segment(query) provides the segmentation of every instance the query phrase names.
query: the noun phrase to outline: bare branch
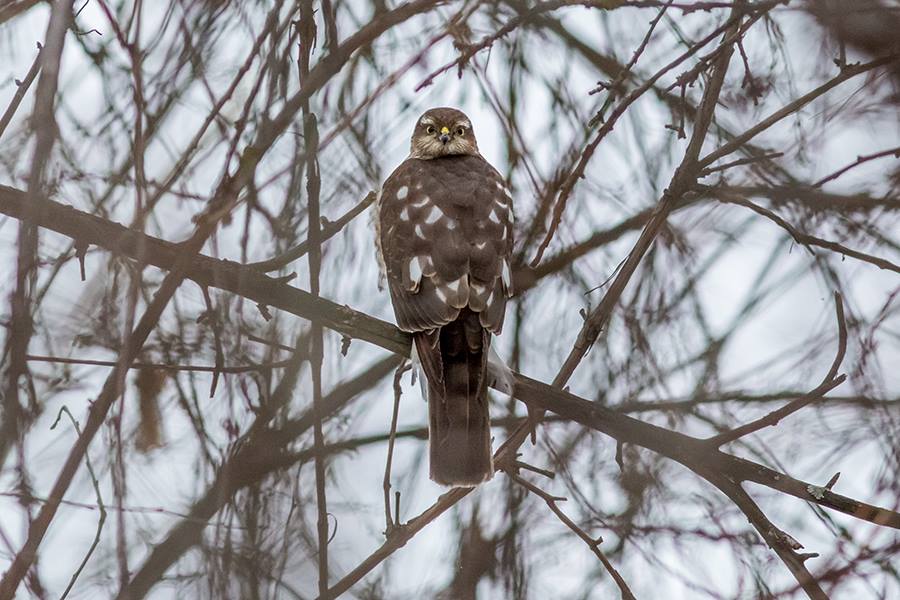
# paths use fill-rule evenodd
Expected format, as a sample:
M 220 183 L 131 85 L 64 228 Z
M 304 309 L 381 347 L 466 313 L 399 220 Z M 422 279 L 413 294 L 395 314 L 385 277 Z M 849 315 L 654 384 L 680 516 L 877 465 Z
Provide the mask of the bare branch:
M 38 42 L 38 52 L 31 66 L 24 79 L 20 81 L 16 80 L 17 89 L 6 110 L 0 118 L 0 138 L 2 138 L 3 134 L 11 121 L 28 90 L 36 78 L 41 66 L 41 56 L 44 48 Z
M 91 479 L 97 502 L 97 507 L 99 514 L 97 529 L 93 540 L 87 552 L 76 570 L 73 574 L 66 588 L 61 596 L 61 600 L 63 600 L 67 597 L 99 543 L 102 532 L 107 516 L 107 511 L 103 501 L 99 482 L 90 459 L 89 455 L 85 455 L 85 462 Z M 51 429 L 55 429 L 64 411 L 71 421 L 78 435 L 81 435 L 79 424 L 64 404 L 60 409 L 55 422 L 51 425 Z
M 787 231 L 796 242 L 806 247 L 816 246 L 875 265 L 881 269 L 900 273 L 900 266 L 886 259 L 874 256 L 852 249 L 841 244 L 810 235 L 799 231 L 785 220 L 773 212 L 752 202 L 731 194 L 722 193 L 718 196 L 721 201 L 744 206 L 769 219 Z
M 565 498 L 551 496 L 536 486 L 512 472 L 507 472 L 508 476 L 518 484 L 524 487 L 532 493 L 542 498 L 550 509 L 557 517 L 564 524 L 580 538 L 597 557 L 619 588 L 623 599 L 628 600 L 636 600 L 634 596 L 626 582 L 599 547 L 602 542 L 602 538 L 594 539 L 568 517 L 558 506 L 559 501 L 565 500 Z
M 809 103 L 825 94 L 842 83 L 859 75 L 893 63 L 900 59 L 900 55 L 893 54 L 859 65 L 849 66 L 836 76 L 827 82 L 819 86 L 786 105 L 719 148 L 699 160 L 699 167 L 704 168 L 709 166 L 716 161 L 732 153 L 754 137 L 790 115 L 794 114 Z
M 351 221 L 366 210 L 376 199 L 376 192 L 370 192 L 363 199 L 334 222 L 322 220 L 322 228 L 319 233 L 321 242 L 323 243 L 337 234 Z M 255 268 L 263 272 L 270 272 L 275 271 L 306 255 L 309 251 L 309 240 L 306 240 L 275 257 L 258 262 L 248 263 L 247 266 Z
M 837 179 L 847 172 L 856 167 L 867 162 L 881 158 L 892 156 L 895 158 L 900 158 L 900 146 L 893 148 L 870 154 L 858 156 L 856 161 L 853 162 L 816 182 L 812 187 L 820 187 L 829 182 Z
M 391 487 L 390 480 L 394 447 L 394 443 L 397 436 L 397 423 L 399 412 L 400 399 L 402 394 L 401 383 L 402 374 L 409 369 L 404 360 L 395 372 L 393 385 L 394 397 L 394 404 L 389 435 L 388 436 L 388 445 L 384 476 L 383 481 L 383 489 L 385 509 L 385 536 L 389 537 L 396 526 L 399 526 L 399 519 L 394 519 L 391 514 L 390 491 Z
M 847 346 L 847 328 L 844 313 L 842 296 L 835 291 L 834 297 L 839 334 L 837 354 L 828 372 L 821 383 L 814 389 L 805 395 L 792 401 L 778 409 L 754 421 L 715 436 L 707 441 L 713 446 L 718 447 L 760 430 L 766 427 L 777 425 L 781 420 L 817 400 L 846 380 L 846 375 L 836 375 L 845 355 Z

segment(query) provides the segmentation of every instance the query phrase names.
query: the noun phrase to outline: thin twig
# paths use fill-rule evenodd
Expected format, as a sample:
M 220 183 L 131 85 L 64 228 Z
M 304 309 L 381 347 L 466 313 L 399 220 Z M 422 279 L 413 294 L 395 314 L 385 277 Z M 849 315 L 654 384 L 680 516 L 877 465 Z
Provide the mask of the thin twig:
M 879 58 L 864 64 L 849 66 L 834 78 L 810 91 L 786 105 L 722 146 L 699 160 L 699 167 L 704 168 L 737 150 L 754 137 L 788 116 L 797 112 L 803 107 L 849 79 L 877 68 L 896 62 L 900 58 L 900 54 L 894 54 L 889 56 Z
M 394 528 L 400 525 L 399 519 L 392 519 L 390 495 L 391 486 L 390 479 L 392 464 L 394 445 L 397 432 L 397 425 L 400 401 L 402 393 L 401 382 L 402 375 L 410 368 L 404 360 L 398 367 L 395 373 L 393 382 L 394 400 L 391 424 L 388 439 L 388 445 L 383 484 L 384 503 L 386 524 L 385 531 L 385 536 L 390 536 Z
M 746 157 L 725 163 L 716 166 L 703 169 L 699 172 L 699 177 L 704 178 L 714 173 L 723 171 L 737 166 L 741 166 L 762 161 L 766 161 L 783 156 L 784 152 L 772 152 L 754 156 Z
M 881 158 L 891 156 L 896 158 L 900 158 L 900 146 L 870 154 L 857 156 L 857 160 L 847 165 L 833 173 L 821 179 L 812 185 L 815 189 L 831 181 L 835 180 L 847 172 L 856 167 L 867 162 Z
M 224 352 L 222 347 L 221 334 L 221 324 L 218 313 L 213 303 L 207 286 L 200 286 L 204 299 L 206 307 L 206 312 L 203 321 L 209 323 L 213 331 L 215 354 L 215 364 L 212 379 L 210 386 L 209 397 L 213 399 L 217 387 L 220 375 L 224 366 Z
M 89 454 L 85 454 L 85 461 L 87 469 L 91 478 L 97 501 L 97 508 L 99 511 L 99 517 L 95 536 L 87 552 L 79 566 L 73 574 L 66 588 L 60 598 L 60 600 L 65 600 L 90 558 L 99 543 L 102 532 L 107 516 L 107 511 L 104 505 L 100 489 L 99 481 L 94 470 Z M 50 428 L 52 431 L 56 427 L 64 411 L 71 421 L 78 435 L 82 434 L 78 423 L 67 407 L 64 404 L 60 409 L 56 419 Z
M 594 539 L 568 517 L 558 506 L 559 500 L 564 502 L 565 498 L 552 496 L 543 490 L 516 474 L 507 472 L 510 479 L 544 500 L 547 505 L 557 518 L 579 537 L 597 557 L 619 588 L 624 600 L 636 600 L 634 596 L 626 582 L 599 547 L 602 542 L 602 538 Z
M 261 261 L 249 263 L 245 266 L 257 269 L 263 272 L 270 272 L 275 271 L 304 256 L 309 252 L 310 241 L 307 239 L 277 256 Z M 323 223 L 320 233 L 320 242 L 324 242 L 338 233 L 352 220 L 367 209 L 376 200 L 376 192 L 370 192 L 363 199 L 334 222 Z
M 744 206 L 767 218 L 787 231 L 797 243 L 807 248 L 812 253 L 811 246 L 816 246 L 875 265 L 881 269 L 900 273 L 900 266 L 886 259 L 858 251 L 838 243 L 829 241 L 800 231 L 774 212 L 743 198 L 733 195 L 723 193 L 717 197 L 722 202 Z
M 246 330 L 242 330 L 242 333 L 248 340 L 281 350 L 293 352 L 294 348 L 279 342 L 270 340 L 257 336 L 251 332 Z
M 20 81 L 16 80 L 17 89 L 6 110 L 0 118 L 0 138 L 2 138 L 3 134 L 11 121 L 28 90 L 35 79 L 40 69 L 43 46 L 38 42 L 37 47 L 38 51 L 32 64 L 24 79 Z
M 711 446 L 718 447 L 767 427 L 777 425 L 781 420 L 817 400 L 846 380 L 846 375 L 836 375 L 845 356 L 847 345 L 847 328 L 844 313 L 842 297 L 839 292 L 835 292 L 834 296 L 839 335 L 837 353 L 829 370 L 819 385 L 808 393 L 796 399 L 756 420 L 707 439 Z
M 602 123 L 606 112 L 613 101 L 616 93 L 628 77 L 633 77 L 632 68 L 634 67 L 647 46 L 657 25 L 665 14 L 668 8 L 672 5 L 674 0 L 668 0 L 664 6 L 659 10 L 655 18 L 651 21 L 647 32 L 628 63 L 613 82 L 607 85 L 608 92 L 603 105 L 592 119 L 591 123 Z
M 108 511 L 122 511 L 127 513 L 140 514 L 156 514 L 169 516 L 193 521 L 204 526 L 217 526 L 209 523 L 207 519 L 194 519 L 188 514 L 159 507 L 134 506 L 120 507 L 104 505 L 104 509 Z M 24 504 L 32 502 L 46 503 L 50 499 L 29 494 L 25 494 L 21 492 L 0 492 L 0 497 L 4 497 L 13 498 Z M 61 504 L 70 507 L 93 511 L 98 511 L 101 505 L 69 500 L 62 500 Z M 232 526 L 238 529 L 243 528 L 238 526 Z

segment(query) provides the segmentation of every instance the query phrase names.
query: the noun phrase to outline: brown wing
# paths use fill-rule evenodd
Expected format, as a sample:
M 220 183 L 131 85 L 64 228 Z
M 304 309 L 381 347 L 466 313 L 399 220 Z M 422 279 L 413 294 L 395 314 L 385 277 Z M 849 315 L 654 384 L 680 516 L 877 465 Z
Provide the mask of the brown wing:
M 408 159 L 395 170 L 384 184 L 378 206 L 378 238 L 395 313 L 400 329 L 412 332 L 430 330 L 453 321 L 466 306 L 478 314 L 481 324 L 495 334 L 502 329 L 506 301 L 512 292 L 509 260 L 511 255 L 513 215 L 511 198 L 496 170 L 480 156 L 453 156 L 429 160 Z

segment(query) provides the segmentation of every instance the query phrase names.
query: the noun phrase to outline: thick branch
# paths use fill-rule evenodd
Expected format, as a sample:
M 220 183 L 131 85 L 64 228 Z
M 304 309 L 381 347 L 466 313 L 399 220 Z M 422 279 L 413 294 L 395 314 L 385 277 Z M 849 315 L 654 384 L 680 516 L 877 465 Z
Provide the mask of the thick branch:
M 805 566 L 805 560 L 818 555 L 813 553 L 802 554 L 798 552 L 803 546 L 788 534 L 774 525 L 739 484 L 717 478 L 711 481 L 735 503 L 766 542 L 769 547 L 773 550 L 792 573 L 800 586 L 811 600 L 828 600 L 828 596 L 822 589 L 816 579 Z

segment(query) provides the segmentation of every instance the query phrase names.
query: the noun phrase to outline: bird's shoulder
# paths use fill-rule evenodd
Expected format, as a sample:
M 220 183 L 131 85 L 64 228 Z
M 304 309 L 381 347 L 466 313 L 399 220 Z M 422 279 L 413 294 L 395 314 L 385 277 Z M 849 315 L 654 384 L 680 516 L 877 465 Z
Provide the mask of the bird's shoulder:
M 407 158 L 388 176 L 382 187 L 382 198 L 386 201 L 381 208 L 405 203 L 423 194 L 439 205 L 447 203 L 467 205 L 476 205 L 509 196 L 503 177 L 489 162 L 480 155 L 460 155 L 429 159 Z

